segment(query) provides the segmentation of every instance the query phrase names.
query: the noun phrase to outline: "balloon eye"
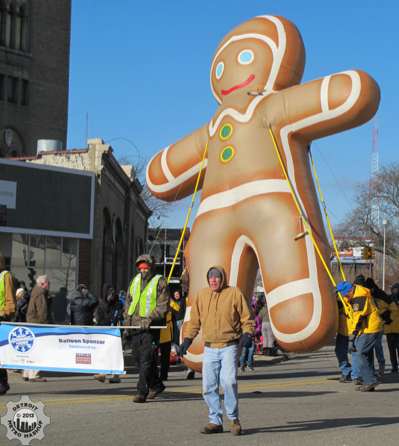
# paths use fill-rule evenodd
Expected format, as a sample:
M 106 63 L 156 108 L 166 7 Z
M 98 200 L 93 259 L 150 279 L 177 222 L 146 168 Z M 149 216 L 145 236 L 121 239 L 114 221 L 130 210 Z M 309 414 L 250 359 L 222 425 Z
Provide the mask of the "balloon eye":
M 216 79 L 218 80 L 222 77 L 224 70 L 224 64 L 223 62 L 219 62 L 216 67 L 215 72 Z
M 242 50 L 238 55 L 238 62 L 243 65 L 246 65 L 252 63 L 254 59 L 254 54 L 252 50 Z

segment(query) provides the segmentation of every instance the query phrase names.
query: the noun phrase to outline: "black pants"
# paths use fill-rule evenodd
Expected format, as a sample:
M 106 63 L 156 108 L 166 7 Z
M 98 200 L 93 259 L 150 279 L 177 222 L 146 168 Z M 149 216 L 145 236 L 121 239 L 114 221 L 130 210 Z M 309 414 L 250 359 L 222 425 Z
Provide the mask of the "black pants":
M 2 368 L 0 368 L 0 384 L 8 384 L 8 377 L 7 370 Z
M 138 394 L 145 396 L 147 396 L 150 389 L 156 390 L 162 386 L 162 382 L 159 377 L 157 362 L 157 356 L 159 341 L 159 331 L 155 330 L 149 330 L 142 332 L 133 334 L 131 343 L 133 360 L 136 362 L 138 368 L 139 376 L 137 387 Z
M 168 342 L 160 344 L 160 377 L 162 381 L 166 381 L 168 379 L 168 375 L 170 359 L 171 346 L 171 342 Z
M 385 336 L 387 336 L 387 340 L 389 351 L 392 368 L 392 369 L 397 371 L 398 369 L 399 346 L 399 333 L 390 333 Z

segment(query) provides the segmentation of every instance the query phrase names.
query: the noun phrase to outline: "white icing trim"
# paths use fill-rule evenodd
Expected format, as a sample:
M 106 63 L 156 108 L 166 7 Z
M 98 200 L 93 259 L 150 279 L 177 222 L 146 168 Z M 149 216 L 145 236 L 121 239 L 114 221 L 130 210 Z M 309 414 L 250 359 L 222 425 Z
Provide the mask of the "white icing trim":
M 328 93 L 329 83 L 331 76 L 327 76 L 323 78 L 321 86 L 321 107 L 323 112 L 327 112 L 329 111 L 328 98 Z
M 207 212 L 232 206 L 246 199 L 260 195 L 274 193 L 290 193 L 289 185 L 286 180 L 268 179 L 263 180 L 259 180 L 243 184 L 228 190 L 215 194 L 204 199 L 200 205 L 196 217 Z
M 268 302 L 268 306 L 269 310 L 273 307 L 285 301 L 298 296 L 305 294 L 312 293 L 313 291 L 312 283 L 310 279 L 306 278 L 286 283 L 272 290 L 267 294 Z
M 273 90 L 274 84 L 276 80 L 286 48 L 286 36 L 284 27 L 282 23 L 277 17 L 264 15 L 266 16 L 257 16 L 260 18 L 271 21 L 274 23 L 277 29 L 278 37 L 278 46 L 276 46 L 275 42 L 266 36 L 259 34 L 245 34 L 233 36 L 219 49 L 214 58 L 211 65 L 210 76 L 210 82 L 211 90 L 218 103 L 223 103 L 217 95 L 213 88 L 212 79 L 213 68 L 217 57 L 223 49 L 232 42 L 248 38 L 257 38 L 269 45 L 273 54 L 273 62 L 269 77 L 264 87 L 267 92 L 267 94 L 254 97 L 254 98 L 250 103 L 245 113 L 241 113 L 232 108 L 225 109 L 218 117 L 215 122 L 211 121 L 209 125 L 209 132 L 211 137 L 214 135 L 222 119 L 226 116 L 231 116 L 239 122 L 248 122 L 251 118 L 255 109 L 259 103 L 267 97 Z
M 245 247 L 250 246 L 253 250 L 258 260 L 259 265 L 259 257 L 256 250 L 255 246 L 251 239 L 246 236 L 242 235 L 237 240 L 234 246 L 232 255 L 231 260 L 230 272 L 229 285 L 232 286 L 237 286 L 238 277 L 240 260 Z
M 164 184 L 160 185 L 153 184 L 150 179 L 149 173 L 149 169 L 152 162 L 156 155 L 150 160 L 147 166 L 146 177 L 147 184 L 150 190 L 157 193 L 169 192 L 194 176 L 197 175 L 200 170 L 201 166 L 201 162 L 200 162 L 173 179 Z M 203 170 L 207 167 L 208 159 L 204 159 Z M 166 175 L 164 171 L 165 177 Z
M 168 151 L 171 146 L 169 145 L 162 151 L 161 160 L 161 164 L 162 170 L 165 176 L 169 182 L 173 182 L 175 178 L 171 172 L 168 166 L 167 161 L 167 155 Z
M 280 135 L 287 163 L 288 174 L 290 178 L 300 205 L 306 214 L 306 210 L 301 199 L 296 182 L 294 165 L 288 139 L 290 133 L 341 115 L 351 109 L 358 99 L 360 95 L 361 85 L 360 77 L 358 73 L 354 71 L 346 71 L 337 74 L 346 74 L 352 79 L 352 89 L 351 93 L 345 102 L 339 107 L 308 117 L 280 129 Z M 278 339 L 284 342 L 298 342 L 307 338 L 315 332 L 319 326 L 321 318 L 322 308 L 322 302 L 318 278 L 316 256 L 312 242 L 308 234 L 305 239 L 307 253 L 309 273 L 309 277 L 313 290 L 313 311 L 312 318 L 308 325 L 301 331 L 293 334 L 288 334 L 278 331 L 271 320 L 272 329 Z M 322 97 L 322 92 L 320 92 L 320 100 Z M 268 296 L 266 298 L 269 304 Z

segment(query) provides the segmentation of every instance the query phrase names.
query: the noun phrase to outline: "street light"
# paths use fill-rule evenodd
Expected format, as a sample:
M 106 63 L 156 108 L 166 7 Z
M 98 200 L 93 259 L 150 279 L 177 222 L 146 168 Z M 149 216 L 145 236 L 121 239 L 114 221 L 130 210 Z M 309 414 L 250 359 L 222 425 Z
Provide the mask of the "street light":
M 385 218 L 382 222 L 383 226 L 383 256 L 382 275 L 382 288 L 385 292 L 385 272 L 386 252 L 386 229 L 387 221 Z

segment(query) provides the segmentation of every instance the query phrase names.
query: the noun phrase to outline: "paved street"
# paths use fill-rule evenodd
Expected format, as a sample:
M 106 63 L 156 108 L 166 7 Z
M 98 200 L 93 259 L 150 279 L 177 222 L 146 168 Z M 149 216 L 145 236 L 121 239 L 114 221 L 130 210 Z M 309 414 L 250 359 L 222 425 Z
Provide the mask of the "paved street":
M 10 372 L 12 388 L 8 395 L 0 398 L 0 414 L 4 414 L 6 410 L 5 404 L 10 400 L 17 401 L 21 395 L 29 395 L 33 401 L 42 401 L 45 405 L 45 413 L 51 417 L 51 423 L 46 429 L 46 437 L 41 441 L 34 440 L 33 444 L 74 446 L 83 445 L 198 445 L 205 444 L 232 445 L 236 444 L 286 446 L 302 445 L 323 446 L 336 445 L 345 446 L 372 445 L 397 446 L 399 439 L 399 377 L 387 376 L 385 382 L 373 393 L 356 393 L 353 384 L 339 384 L 335 358 L 331 346 L 311 354 L 297 355 L 285 363 L 272 364 L 258 357 L 256 372 L 248 372 L 241 376 L 239 381 L 241 418 L 246 436 L 234 437 L 228 432 L 211 436 L 204 436 L 199 433 L 200 428 L 207 422 L 206 409 L 201 397 L 201 380 L 185 381 L 183 369 L 172 369 L 166 392 L 155 401 L 144 404 L 133 404 L 131 400 L 137 376 L 129 373 L 123 379 L 121 384 L 102 384 L 93 380 L 91 376 L 50 376 L 48 383 L 23 383 L 19 374 Z M 0 426 L 0 444 L 19 444 L 16 439 L 9 443 L 5 436 L 5 426 Z

